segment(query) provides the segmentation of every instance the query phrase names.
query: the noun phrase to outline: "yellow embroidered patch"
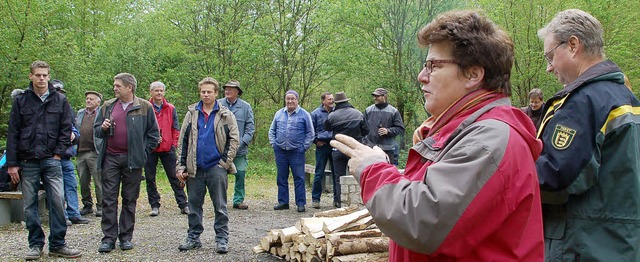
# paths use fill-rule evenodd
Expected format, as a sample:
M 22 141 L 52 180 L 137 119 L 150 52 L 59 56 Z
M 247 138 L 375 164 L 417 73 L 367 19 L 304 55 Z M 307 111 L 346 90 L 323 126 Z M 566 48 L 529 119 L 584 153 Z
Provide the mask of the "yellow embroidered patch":
M 556 125 L 553 135 L 552 140 L 552 144 L 555 149 L 559 150 L 563 150 L 567 148 L 568 148 L 576 134 L 576 130 L 560 125 Z

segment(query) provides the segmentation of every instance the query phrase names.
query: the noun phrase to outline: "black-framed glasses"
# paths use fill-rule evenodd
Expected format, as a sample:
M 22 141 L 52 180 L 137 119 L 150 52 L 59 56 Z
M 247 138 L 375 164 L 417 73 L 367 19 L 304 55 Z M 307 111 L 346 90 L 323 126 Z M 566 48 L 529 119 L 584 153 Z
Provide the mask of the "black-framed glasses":
M 550 58 L 549 55 L 553 53 L 558 47 L 566 43 L 566 41 L 561 41 L 558 45 L 549 51 L 544 54 L 544 57 L 547 61 L 550 66 L 552 63 L 553 57 Z
M 425 67 L 428 73 L 432 73 L 433 69 L 433 65 L 435 64 L 450 63 L 457 64 L 457 61 L 453 60 L 426 60 L 424 64 L 424 69 Z

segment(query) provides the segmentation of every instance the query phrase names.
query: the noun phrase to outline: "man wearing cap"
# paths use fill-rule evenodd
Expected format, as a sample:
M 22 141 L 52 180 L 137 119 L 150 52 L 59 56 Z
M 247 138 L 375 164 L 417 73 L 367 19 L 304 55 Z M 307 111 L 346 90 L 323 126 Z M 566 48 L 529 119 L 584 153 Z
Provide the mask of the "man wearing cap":
M 314 143 L 316 147 L 315 155 L 316 159 L 315 173 L 312 188 L 312 202 L 313 208 L 320 209 L 320 199 L 322 191 L 322 180 L 324 179 L 325 171 L 325 167 L 328 160 L 333 167 L 333 161 L 331 156 L 332 152 L 332 147 L 328 144 L 332 138 L 332 132 L 325 129 L 324 125 L 329 113 L 333 110 L 334 102 L 334 98 L 332 94 L 328 92 L 326 92 L 321 95 L 321 103 L 318 108 L 311 112 L 311 116 L 315 134 Z M 333 168 L 331 168 L 333 177 Z
M 66 204 L 65 213 L 66 222 L 67 226 L 71 226 L 73 224 L 88 224 L 90 220 L 82 217 L 79 211 L 79 207 L 77 189 L 77 182 L 74 163 L 71 158 L 76 156 L 77 150 L 76 146 L 80 135 L 78 131 L 74 125 L 72 128 L 71 138 L 70 136 L 72 146 L 69 147 L 61 157 L 61 165 L 63 177 L 64 196 Z M 51 82 L 55 89 L 59 92 L 66 95 L 66 92 L 64 88 L 64 84 L 61 80 L 54 79 Z
M 85 215 L 93 213 L 93 209 L 94 203 L 92 197 L 90 184 L 92 179 L 94 184 L 96 200 L 95 204 L 97 217 L 102 216 L 102 181 L 101 174 L 98 172 L 97 165 L 98 150 L 103 142 L 103 140 L 94 136 L 93 127 L 97 112 L 99 111 L 102 98 L 102 94 L 95 91 L 85 91 L 85 108 L 79 110 L 75 118 L 76 127 L 79 128 L 80 136 L 78 145 L 77 162 L 77 168 L 80 181 L 81 200 L 83 204 L 83 208 L 79 211 L 81 215 Z
M 233 208 L 243 210 L 248 209 L 248 205 L 244 203 L 245 195 L 245 181 L 246 169 L 248 165 L 247 157 L 249 144 L 253 139 L 255 128 L 254 117 L 252 109 L 249 103 L 239 98 L 243 93 L 239 82 L 235 80 L 231 80 L 223 86 L 225 98 L 220 98 L 217 102 L 231 110 L 236 118 L 240 138 L 239 147 L 233 160 L 236 167 L 234 192 L 233 199 Z
M 399 111 L 394 107 L 388 104 L 387 90 L 383 88 L 377 88 L 372 94 L 374 100 L 374 104 L 366 108 L 364 114 L 364 118 L 369 128 L 369 132 L 364 141 L 365 144 L 371 147 L 376 146 L 380 147 L 385 152 L 389 158 L 390 162 L 397 166 L 398 160 L 394 153 L 397 146 L 395 139 L 396 136 L 405 134 L 405 128 Z
M 306 198 L 304 176 L 305 154 L 306 150 L 310 147 L 314 139 L 315 135 L 310 114 L 298 105 L 299 97 L 298 93 L 293 90 L 288 90 L 285 95 L 286 106 L 276 112 L 268 133 L 270 143 L 274 150 L 277 169 L 278 204 L 274 206 L 274 210 L 280 210 L 289 209 L 289 198 L 288 177 L 290 168 L 294 180 L 295 190 L 295 200 L 298 212 L 305 212 Z
M 161 198 L 156 185 L 156 170 L 159 158 L 160 159 L 174 194 L 175 200 L 180 210 L 181 214 L 189 214 L 189 209 L 183 185 L 176 176 L 176 150 L 180 131 L 179 127 L 178 116 L 175 107 L 166 100 L 165 95 L 165 90 L 166 86 L 160 81 L 155 81 L 150 84 L 150 98 L 149 102 L 153 105 L 155 116 L 159 127 L 161 143 L 149 154 L 144 168 L 147 194 L 149 203 L 152 208 L 150 216 L 158 216 L 159 212 Z
M 334 111 L 329 114 L 326 122 L 325 123 L 325 129 L 329 131 L 333 131 L 333 136 L 340 134 L 348 135 L 358 141 L 362 141 L 364 137 L 368 134 L 369 130 L 362 113 L 354 108 L 348 101 L 350 100 L 343 91 L 335 94 L 335 101 L 336 105 Z M 334 205 L 337 209 L 341 207 L 341 196 L 340 177 L 346 175 L 347 168 L 347 164 L 350 158 L 347 155 L 337 150 L 332 151 L 333 163 L 333 169 L 335 173 L 333 178 L 334 198 Z

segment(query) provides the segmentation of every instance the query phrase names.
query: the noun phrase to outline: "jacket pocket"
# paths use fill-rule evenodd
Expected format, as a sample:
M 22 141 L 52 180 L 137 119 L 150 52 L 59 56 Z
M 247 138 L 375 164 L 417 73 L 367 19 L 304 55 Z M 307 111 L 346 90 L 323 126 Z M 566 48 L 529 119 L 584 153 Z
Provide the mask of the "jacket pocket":
M 46 110 L 46 120 L 47 128 L 50 128 L 59 127 L 59 124 L 62 112 L 63 112 L 61 107 L 56 106 L 48 106 Z
M 563 238 L 565 234 L 566 228 L 566 214 L 564 210 L 564 205 L 543 205 L 543 217 L 544 237 L 550 239 L 559 240 Z
M 49 129 L 47 133 L 47 137 L 46 146 L 48 146 L 44 149 L 51 152 L 48 152 L 46 153 L 55 154 L 55 151 L 58 144 L 59 130 L 53 130 Z
M 32 144 L 33 140 L 32 138 L 33 130 L 29 128 L 27 128 L 22 130 L 19 134 L 18 149 L 18 150 L 23 152 L 27 152 L 31 153 L 33 149 L 33 145 Z

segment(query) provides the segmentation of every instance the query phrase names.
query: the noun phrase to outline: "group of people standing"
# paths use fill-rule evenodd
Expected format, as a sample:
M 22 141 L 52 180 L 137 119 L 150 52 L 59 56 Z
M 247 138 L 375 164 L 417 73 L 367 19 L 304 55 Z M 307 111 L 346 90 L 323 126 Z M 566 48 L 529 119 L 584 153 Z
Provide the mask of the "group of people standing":
M 150 101 L 135 96 L 137 81 L 133 75 L 123 72 L 114 77 L 113 88 L 115 97 L 102 103 L 102 94 L 91 90 L 85 92 L 85 108 L 79 110 L 75 118 L 61 80 L 50 80 L 50 67 L 45 61 L 36 61 L 31 64 L 29 77 L 31 81 L 27 89 L 14 92 L 7 137 L 6 164 L 13 184 L 21 183 L 29 247 L 25 255 L 26 260 L 34 260 L 42 257 L 45 241 L 38 210 L 38 192 L 42 186 L 46 193 L 50 227 L 48 255 L 67 258 L 81 257 L 81 252 L 65 244 L 66 227 L 73 224 L 85 224 L 91 221 L 83 216 L 94 212 L 90 184 L 93 178 L 96 197 L 96 216 L 101 218 L 103 237 L 97 251 L 104 253 L 112 251 L 117 240 L 121 250 L 134 249 L 132 239 L 135 223 L 136 204 L 142 180 L 146 180 L 152 216 L 159 216 L 160 199 L 155 180 L 158 159 L 163 164 L 180 211 L 189 216 L 189 231 L 185 243 L 179 246 L 180 251 L 199 247 L 199 236 L 202 231 L 202 206 L 207 187 L 214 202 L 217 253 L 228 253 L 228 220 L 226 206 L 227 173 L 237 174 L 233 208 L 247 209 L 244 199 L 244 177 L 247 165 L 247 145 L 252 141 L 254 130 L 253 113 L 249 104 L 239 98 L 242 93 L 239 82 L 232 80 L 225 86 L 225 97 L 216 101 L 219 85 L 214 78 L 206 78 L 198 84 L 201 101 L 190 106 L 181 129 L 175 107 L 166 100 L 164 83 L 157 81 L 150 84 Z M 77 168 L 80 179 L 83 208 L 79 210 L 74 164 L 70 159 L 72 156 L 77 156 Z M 119 218 L 117 209 L 119 197 L 122 201 Z M 186 182 L 188 197 L 183 191 Z
M 384 149 L 392 163 L 397 163 L 397 156 L 398 144 L 395 137 L 404 134 L 405 128 L 400 114 L 396 108 L 388 104 L 387 90 L 383 88 L 377 88 L 372 94 L 375 103 L 367 108 L 363 113 L 357 110 L 349 103 L 349 99 L 344 92 L 339 92 L 334 95 L 328 92 L 321 94 L 321 105 L 310 114 L 298 104 L 299 96 L 296 91 L 290 90 L 285 93 L 286 106 L 276 112 L 269 130 L 269 141 L 274 150 L 277 168 L 278 203 L 274 206 L 274 210 L 290 209 L 288 179 L 290 169 L 294 180 L 295 202 L 298 212 L 306 212 L 306 193 L 304 179 L 305 153 L 310 147 L 313 142 L 316 146 L 316 162 L 314 178 L 312 188 L 312 207 L 319 209 L 326 164 L 331 163 L 331 169 L 333 185 L 333 202 L 335 207 L 341 207 L 340 177 L 346 175 L 349 157 L 331 147 L 329 143 L 338 134 L 345 134 L 371 146 L 378 146 Z
M 377 146 L 383 149 L 391 162 L 397 166 L 399 145 L 396 138 L 405 134 L 404 124 L 399 111 L 388 103 L 388 91 L 383 88 L 377 88 L 371 93 L 374 103 L 365 109 L 364 113 L 354 108 L 345 92 L 338 92 L 334 95 L 328 92 L 321 94 L 321 105 L 311 113 L 311 117 L 315 133 L 314 142 L 316 146 L 316 162 L 314 178 L 312 188 L 312 208 L 320 208 L 320 199 L 322 191 L 322 183 L 325 175 L 326 163 L 331 163 L 331 170 L 333 190 L 333 203 L 336 208 L 341 207 L 341 196 L 340 177 L 347 175 L 347 165 L 350 157 L 332 147 L 329 143 L 338 134 L 346 135 L 369 146 Z
M 529 97 L 536 120 L 511 105 L 511 72 L 515 58 L 513 42 L 507 33 L 477 11 L 452 11 L 441 14 L 418 32 L 418 42 L 429 51 L 423 68 L 417 77 L 425 100 L 424 108 L 431 116 L 414 131 L 404 174 L 397 169 L 395 136 L 405 133 L 398 111 L 387 103 L 387 90 L 378 87 L 372 94 L 375 104 L 361 112 L 353 108 L 344 92 L 321 94 L 322 104 L 310 114 L 298 105 L 299 94 L 291 89 L 285 93 L 286 106 L 275 113 L 268 135 L 276 157 L 278 200 L 275 210 L 289 209 L 288 178 L 290 168 L 293 174 L 297 212 L 305 212 L 304 153 L 315 142 L 317 163 L 312 193 L 313 207 L 319 209 L 320 187 L 327 161 L 332 162 L 334 175 L 334 206 L 340 206 L 339 179 L 348 170 L 361 185 L 363 201 L 381 231 L 390 238 L 389 261 L 457 260 L 466 261 L 640 261 L 640 102 L 626 86 L 622 69 L 604 57 L 604 29 L 596 18 L 581 10 L 571 9 L 560 12 L 537 34 L 544 43 L 546 71 L 555 75 L 564 87 L 543 104 L 541 93 L 532 92 Z M 225 98 L 216 101 L 219 85 L 214 78 L 204 78 L 198 85 L 200 101 L 189 106 L 176 140 L 177 120 L 168 120 L 159 125 L 157 115 L 168 103 L 149 102 L 134 95 L 137 83 L 132 75 L 125 73 L 114 76 L 114 97 L 99 108 L 86 109 L 85 116 L 95 114 L 92 143 L 80 141 L 81 154 L 95 150 L 102 183 L 102 227 L 104 235 L 99 252 L 110 252 L 118 239 L 122 250 L 130 249 L 143 166 L 157 147 L 176 149 L 176 191 L 184 181 L 188 190 L 188 205 L 176 196 L 181 211 L 189 216 L 188 236 L 178 248 L 184 251 L 200 247 L 199 235 L 203 232 L 202 207 L 207 188 L 214 203 L 217 253 L 228 252 L 228 219 L 226 208 L 227 173 L 235 173 L 241 181 L 246 167 L 246 148 L 253 135 L 253 120 L 250 107 L 237 97 L 243 93 L 237 80 L 224 85 Z M 14 98 L 8 129 L 6 164 L 13 183 L 22 180 L 26 224 L 29 231 L 28 259 L 40 258 L 45 241 L 37 210 L 37 193 L 42 179 L 47 194 L 50 217 L 49 255 L 72 258 L 80 256 L 80 251 L 67 247 L 61 160 L 74 139 L 71 108 L 65 96 L 49 82 L 49 66 L 38 60 L 31 65 L 29 88 Z M 246 209 L 242 189 L 235 193 L 233 208 Z M 116 209 L 120 185 L 123 203 L 119 222 Z M 83 122 L 77 122 L 80 136 L 89 131 Z M 165 138 L 171 146 L 161 147 Z M 158 215 L 157 204 L 151 215 Z
M 424 67 L 418 76 L 425 99 L 425 109 L 432 115 L 415 131 L 404 174 L 400 173 L 387 159 L 387 154 L 379 148 L 372 148 L 348 136 L 338 135 L 329 143 L 349 157 L 349 169 L 361 186 L 363 201 L 380 230 L 391 239 L 389 250 L 390 261 L 640 261 L 640 121 L 640 102 L 625 84 L 623 72 L 614 62 L 605 59 L 603 27 L 595 17 L 581 10 L 570 9 L 558 13 L 537 35 L 545 43 L 543 56 L 547 63 L 546 71 L 555 75 L 564 87 L 543 103 L 541 91 L 533 90 L 529 96 L 532 107 L 528 115 L 511 105 L 511 72 L 514 61 L 514 44 L 508 34 L 483 15 L 475 11 L 450 11 L 440 15 L 419 31 L 418 42 L 429 49 Z

